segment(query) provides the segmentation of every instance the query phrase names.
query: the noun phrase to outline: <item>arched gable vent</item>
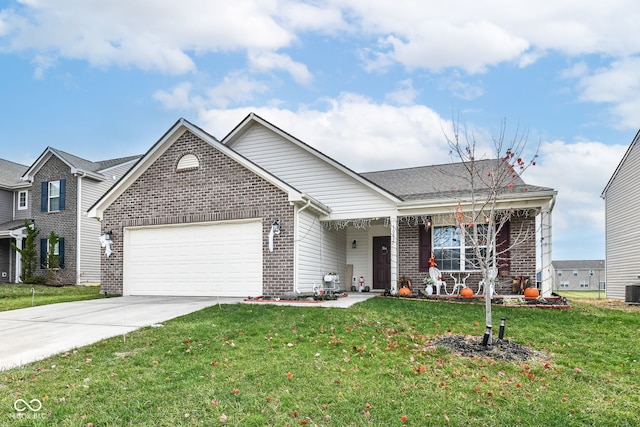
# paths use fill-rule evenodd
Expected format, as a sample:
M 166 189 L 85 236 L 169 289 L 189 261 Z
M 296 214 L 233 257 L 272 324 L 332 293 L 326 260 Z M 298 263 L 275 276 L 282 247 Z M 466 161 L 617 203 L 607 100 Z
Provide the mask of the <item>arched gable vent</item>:
M 179 160 L 175 171 L 181 171 L 198 169 L 200 165 L 199 160 L 194 154 L 184 154 Z

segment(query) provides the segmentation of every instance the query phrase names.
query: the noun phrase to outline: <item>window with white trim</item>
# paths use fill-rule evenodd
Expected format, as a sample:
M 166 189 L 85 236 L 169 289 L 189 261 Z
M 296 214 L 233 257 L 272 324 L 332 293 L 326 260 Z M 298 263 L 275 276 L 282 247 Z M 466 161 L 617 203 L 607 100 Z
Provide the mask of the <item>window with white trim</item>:
M 17 209 L 20 210 L 24 210 L 28 208 L 28 190 L 18 191 L 18 204 Z
M 562 281 L 561 283 L 560 281 L 560 286 L 558 286 L 562 289 L 566 289 L 570 287 L 568 286 L 570 286 L 568 281 Z
M 589 287 L 589 283 L 590 282 L 582 280 L 584 281 L 580 281 L 579 286 L 580 288 L 585 289 L 585 288 L 588 289 Z
M 472 271 L 479 270 L 474 242 L 474 230 L 469 227 L 437 226 L 433 228 L 433 252 L 438 268 L 443 271 Z M 482 255 L 486 255 L 486 239 L 488 227 L 486 224 L 477 225 L 478 247 Z
M 606 290 L 606 282 L 604 281 L 599 281 L 599 289 L 602 290 Z
M 578 276 L 578 270 L 575 270 L 574 268 L 573 272 L 573 276 L 576 277 Z
M 60 180 L 56 181 L 49 181 L 48 184 L 48 212 L 60 211 Z

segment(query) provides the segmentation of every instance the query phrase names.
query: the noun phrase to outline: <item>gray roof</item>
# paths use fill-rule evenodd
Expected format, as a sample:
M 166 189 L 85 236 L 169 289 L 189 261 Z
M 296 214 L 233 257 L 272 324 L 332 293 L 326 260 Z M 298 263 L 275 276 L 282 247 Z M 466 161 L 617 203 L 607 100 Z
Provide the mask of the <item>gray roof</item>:
M 87 160 L 63 151 L 52 147 L 49 147 L 51 151 L 66 162 L 79 170 L 89 172 L 97 172 L 129 161 L 138 159 L 142 156 L 132 156 L 106 160 L 95 162 Z
M 28 166 L 23 165 L 9 161 L 4 159 L 0 159 L 0 188 L 6 188 L 11 189 L 25 185 L 29 185 L 20 180 L 21 176 L 25 173 L 28 168 Z
M 24 226 L 25 220 L 14 220 L 0 224 L 0 230 L 4 231 L 9 230 L 13 230 L 18 229 Z
M 605 260 L 601 259 L 597 260 L 556 260 L 552 261 L 553 267 L 557 270 L 574 270 L 599 269 L 603 269 L 605 266 Z
M 404 200 L 443 199 L 455 198 L 469 193 L 472 187 L 470 180 L 471 174 L 466 169 L 468 164 L 462 163 L 452 163 L 446 164 L 400 169 L 367 172 L 360 175 Z M 488 177 L 489 170 L 493 175 L 504 169 L 504 163 L 497 159 L 475 161 L 478 170 L 476 178 L 480 184 L 476 184 L 476 189 L 489 188 L 486 184 L 481 183 Z M 515 176 L 509 177 L 508 183 L 513 184 L 513 188 L 505 188 L 505 193 L 521 193 L 525 191 L 554 191 L 550 188 L 527 185 L 516 172 Z

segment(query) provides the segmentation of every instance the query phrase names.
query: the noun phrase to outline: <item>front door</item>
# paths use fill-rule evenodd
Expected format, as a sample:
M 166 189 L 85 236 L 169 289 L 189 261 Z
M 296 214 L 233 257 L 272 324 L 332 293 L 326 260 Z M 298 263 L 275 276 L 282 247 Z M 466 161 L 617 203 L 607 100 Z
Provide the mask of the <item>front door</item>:
M 390 289 L 391 285 L 391 256 L 390 245 L 391 241 L 390 236 L 382 236 L 380 237 L 373 237 L 373 289 Z

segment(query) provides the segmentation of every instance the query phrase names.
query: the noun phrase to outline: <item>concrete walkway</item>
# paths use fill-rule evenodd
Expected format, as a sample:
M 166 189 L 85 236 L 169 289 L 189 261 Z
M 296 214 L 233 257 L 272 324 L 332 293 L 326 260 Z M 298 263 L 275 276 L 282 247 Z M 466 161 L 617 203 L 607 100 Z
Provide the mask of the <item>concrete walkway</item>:
M 49 356 L 97 342 L 103 339 L 128 333 L 142 327 L 149 326 L 219 304 L 243 303 L 243 298 L 223 297 L 171 297 L 149 296 L 126 296 L 110 298 L 64 303 L 0 312 L 0 371 L 45 358 Z M 318 303 L 284 302 L 255 303 L 299 306 L 304 307 L 328 307 L 347 308 L 356 303 L 375 296 L 371 293 L 361 294 L 356 293 L 337 300 Z

